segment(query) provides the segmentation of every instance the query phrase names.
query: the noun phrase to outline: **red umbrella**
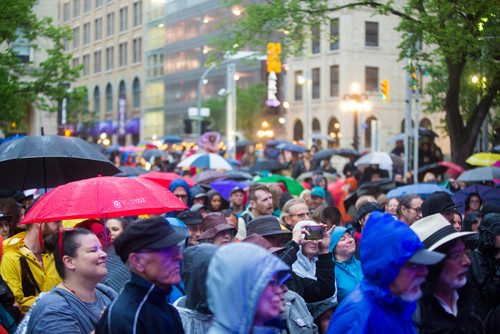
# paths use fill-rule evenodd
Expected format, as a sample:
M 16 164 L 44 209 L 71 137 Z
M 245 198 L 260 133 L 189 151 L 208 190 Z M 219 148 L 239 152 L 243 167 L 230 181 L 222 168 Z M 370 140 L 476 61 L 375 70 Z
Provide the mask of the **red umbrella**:
M 185 177 L 183 177 L 175 173 L 171 172 L 160 172 L 154 171 L 146 174 L 143 174 L 138 177 L 143 178 L 144 178 L 155 182 L 167 188 L 168 188 L 173 180 L 177 178 L 180 178 L 187 182 L 188 186 L 191 187 L 195 185 L 196 183 L 195 181 L 189 178 Z
M 105 177 L 98 177 L 72 182 L 55 188 L 40 198 L 26 214 L 20 224 L 57 221 L 67 219 L 90 218 L 99 218 L 103 219 L 126 216 L 133 216 L 143 214 L 159 214 L 171 211 L 183 210 L 187 208 L 180 200 L 164 187 L 156 183 L 139 178 Z
M 446 161 L 442 161 L 437 163 L 439 164 L 439 165 L 447 167 L 446 173 L 450 176 L 456 178 L 465 171 L 464 170 L 464 169 L 460 166 L 451 162 Z

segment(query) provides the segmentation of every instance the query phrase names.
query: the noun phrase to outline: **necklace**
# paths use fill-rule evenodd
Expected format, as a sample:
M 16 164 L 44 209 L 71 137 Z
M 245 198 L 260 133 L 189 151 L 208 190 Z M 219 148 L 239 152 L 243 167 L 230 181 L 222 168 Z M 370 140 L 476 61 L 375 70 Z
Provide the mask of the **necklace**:
M 75 291 L 66 285 L 64 281 L 62 281 L 62 284 L 64 287 L 65 288 L 76 296 L 78 297 L 78 296 Z

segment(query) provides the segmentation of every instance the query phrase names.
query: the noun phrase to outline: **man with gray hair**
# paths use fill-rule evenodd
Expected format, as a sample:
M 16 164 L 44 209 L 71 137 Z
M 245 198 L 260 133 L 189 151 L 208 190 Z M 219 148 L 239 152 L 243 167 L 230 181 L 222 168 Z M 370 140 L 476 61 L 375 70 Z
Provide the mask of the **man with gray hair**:
M 281 216 L 280 215 L 281 224 L 289 230 L 292 231 L 294 227 L 299 221 L 310 220 L 311 214 L 308 207 L 306 203 L 303 199 L 299 198 L 291 199 L 285 203 L 282 209 Z

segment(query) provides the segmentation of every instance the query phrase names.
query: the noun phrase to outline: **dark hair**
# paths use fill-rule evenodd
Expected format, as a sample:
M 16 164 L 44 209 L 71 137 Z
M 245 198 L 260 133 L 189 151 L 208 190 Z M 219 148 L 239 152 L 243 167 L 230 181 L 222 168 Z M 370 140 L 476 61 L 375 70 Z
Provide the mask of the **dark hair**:
M 340 226 L 342 222 L 342 215 L 339 209 L 334 206 L 327 206 L 322 212 L 321 217 L 321 221 L 329 226 L 328 222 L 329 222 L 333 225 L 338 226 Z
M 207 194 L 206 206 L 208 207 L 209 211 L 214 212 L 219 212 L 229 207 L 229 203 L 224 199 L 220 192 L 219 192 L 215 190 L 210 190 Z M 219 197 L 221 202 L 219 209 L 217 209 L 213 208 L 211 203 L 212 199 L 216 196 L 217 196 Z
M 480 197 L 479 193 L 474 192 L 469 194 L 465 201 L 465 212 L 468 212 L 470 209 L 470 203 L 471 197 L 475 196 L 479 198 L 479 207 L 481 207 L 483 203 L 481 196 Z
M 411 204 L 412 200 L 416 198 L 420 198 L 420 196 L 415 194 L 410 194 L 412 195 L 407 195 L 403 197 L 399 200 L 399 203 L 396 210 L 396 214 L 399 220 L 400 216 L 401 218 L 402 212 L 402 207 L 411 208 Z
M 220 211 L 226 218 L 228 218 L 234 215 L 235 216 L 237 217 L 235 213 L 231 210 L 233 209 L 225 209 Z
M 122 229 L 123 231 L 126 228 L 131 221 L 130 221 L 125 218 L 121 217 L 117 217 L 115 218 L 111 218 L 107 219 L 104 225 L 105 227 L 107 223 L 111 219 L 119 221 L 121 223 Z
M 61 230 L 58 237 L 63 239 L 59 239 L 55 246 L 54 259 L 56 269 L 60 277 L 63 279 L 65 278 L 65 266 L 62 260 L 63 256 L 68 255 L 66 256 L 75 257 L 78 249 L 81 245 L 77 240 L 79 236 L 90 235 L 96 235 L 89 230 L 82 228 L 75 228 L 77 229 Z
M 472 231 L 472 226 L 474 223 L 478 223 L 478 218 L 482 217 L 481 216 L 479 211 L 469 211 L 465 216 L 463 220 L 462 227 L 462 231 Z

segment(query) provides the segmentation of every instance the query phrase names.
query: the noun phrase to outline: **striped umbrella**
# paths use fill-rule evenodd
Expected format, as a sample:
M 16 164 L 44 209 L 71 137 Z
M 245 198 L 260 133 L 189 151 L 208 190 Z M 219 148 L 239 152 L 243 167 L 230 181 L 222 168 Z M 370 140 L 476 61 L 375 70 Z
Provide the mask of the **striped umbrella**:
M 230 163 L 225 159 L 221 156 L 216 154 L 210 153 L 199 153 L 191 156 L 185 159 L 176 166 L 181 168 L 186 167 L 193 167 L 206 169 L 221 170 L 231 170 L 233 169 Z

